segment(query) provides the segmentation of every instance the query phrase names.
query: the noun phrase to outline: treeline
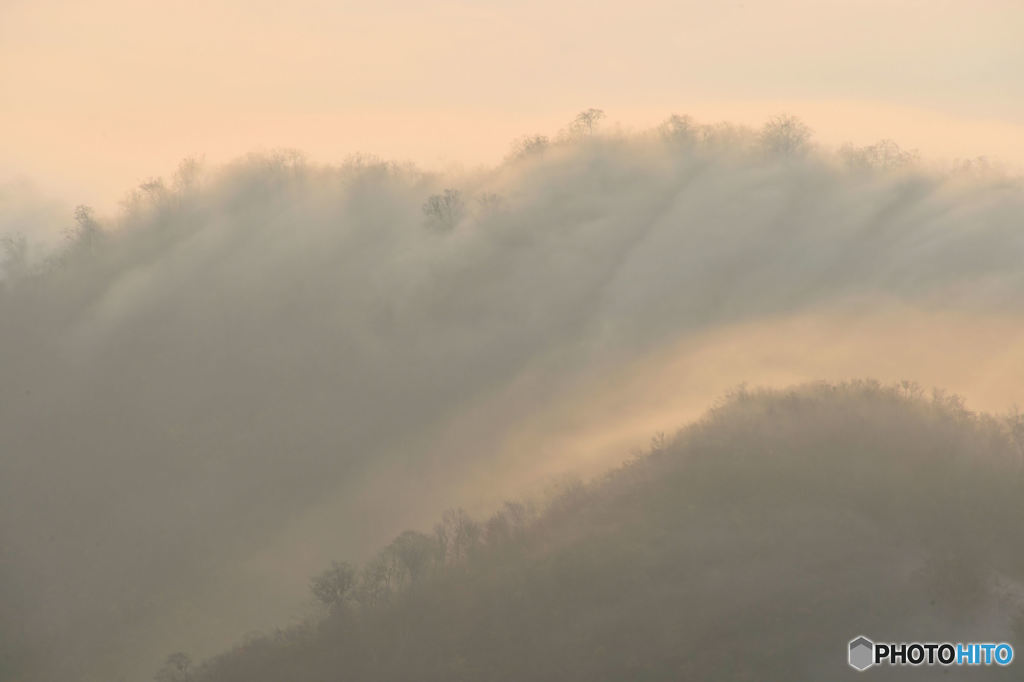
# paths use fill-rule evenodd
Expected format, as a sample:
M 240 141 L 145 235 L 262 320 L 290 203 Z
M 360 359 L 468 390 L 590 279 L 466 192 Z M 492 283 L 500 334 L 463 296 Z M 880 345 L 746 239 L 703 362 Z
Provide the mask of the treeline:
M 843 658 L 844 643 L 857 634 L 956 639 L 969 632 L 1014 642 L 1024 634 L 1024 548 L 1012 541 L 1024 510 L 1024 418 L 1017 414 L 999 417 L 969 412 L 959 398 L 938 391 L 927 395 L 913 384 L 852 383 L 839 385 L 817 384 L 786 391 L 736 391 L 702 420 L 671 438 L 655 438 L 650 450 L 589 485 L 569 485 L 536 515 L 513 502 L 480 524 L 461 511 L 447 512 L 431 534 L 407 530 L 361 569 L 336 563 L 312 580 L 312 591 L 329 609 L 325 617 L 254 639 L 197 667 L 177 653 L 157 677 L 162 682 L 260 682 L 274 680 L 677 680 L 759 680 L 854 679 Z
M 816 151 L 823 161 L 830 158 L 847 170 L 888 171 L 915 167 L 920 159 L 916 150 L 905 150 L 888 138 L 868 146 L 845 145 L 833 152 L 813 147 L 813 131 L 798 117 L 788 114 L 771 117 L 758 129 L 727 123 L 703 124 L 686 115 L 673 114 L 653 129 L 631 136 L 618 131 L 603 134 L 600 126 L 606 117 L 603 110 L 592 108 L 581 112 L 553 137 L 543 134 L 530 134 L 514 140 L 504 165 L 513 165 L 604 139 L 615 144 L 655 142 L 677 153 L 773 160 L 803 158 Z M 100 220 L 91 206 L 82 203 L 74 209 L 73 222 L 58 228 L 65 238 L 62 246 L 43 254 L 24 231 L 10 231 L 0 235 L 0 282 L 16 282 L 95 255 L 108 237 L 143 224 L 162 225 L 186 216 L 203 202 L 196 202 L 198 191 L 210 177 L 200 158 L 186 157 L 169 179 L 153 177 L 132 190 L 121 200 L 122 213 Z M 262 179 L 275 183 L 284 178 L 314 177 L 339 172 L 342 177 L 360 173 L 377 178 L 387 174 L 404 175 L 418 184 L 430 184 L 437 176 L 408 164 L 384 162 L 371 156 L 355 155 L 340 167 L 318 167 L 308 163 L 299 151 L 285 150 L 262 156 L 251 155 L 227 167 L 228 176 L 214 179 L 222 188 L 270 172 Z M 499 210 L 506 201 L 496 193 L 449 186 L 426 197 L 421 206 L 425 225 L 442 231 L 452 229 L 466 218 L 484 216 Z M 998 166 L 981 157 L 957 162 L 956 172 L 995 173 Z M 52 231 L 55 226 L 31 226 Z
M 431 535 L 413 530 L 404 531 L 359 570 L 348 562 L 335 562 L 326 570 L 311 580 L 311 591 L 318 601 L 331 610 L 338 611 L 354 607 L 369 609 L 389 602 L 395 595 L 446 568 L 476 558 L 485 550 L 496 551 L 524 538 L 528 525 L 534 518 L 533 510 L 520 502 L 509 501 L 483 523 L 476 521 L 462 508 L 446 511 Z

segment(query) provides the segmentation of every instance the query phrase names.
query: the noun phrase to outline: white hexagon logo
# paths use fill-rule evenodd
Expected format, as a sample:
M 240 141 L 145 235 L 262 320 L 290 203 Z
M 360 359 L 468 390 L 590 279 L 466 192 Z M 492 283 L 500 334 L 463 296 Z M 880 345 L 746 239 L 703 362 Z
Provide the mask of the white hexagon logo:
M 865 670 L 874 664 L 874 659 L 873 652 L 875 643 L 863 636 L 859 636 L 849 642 L 848 658 L 848 662 L 850 666 L 859 671 Z

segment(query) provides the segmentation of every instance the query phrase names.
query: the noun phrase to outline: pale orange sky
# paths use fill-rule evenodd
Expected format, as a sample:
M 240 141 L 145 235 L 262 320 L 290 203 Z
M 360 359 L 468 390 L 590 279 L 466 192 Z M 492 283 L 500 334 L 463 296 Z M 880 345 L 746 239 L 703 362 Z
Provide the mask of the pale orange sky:
M 823 144 L 868 143 L 887 136 L 930 157 L 990 156 L 1024 164 L 1024 3 L 1019 0 L 792 0 L 716 2 L 681 0 L 637 0 L 631 3 L 572 0 L 325 1 L 220 0 L 161 2 L 143 0 L 0 0 L 0 180 L 26 175 L 44 191 L 100 206 L 112 206 L 125 191 L 151 176 L 169 173 L 185 155 L 203 155 L 214 164 L 250 151 L 282 147 L 300 148 L 317 161 L 334 161 L 358 151 L 434 165 L 497 161 L 515 136 L 533 132 L 553 133 L 581 108 L 605 108 L 611 121 L 639 127 L 654 124 L 672 112 L 757 124 L 770 114 L 788 110 L 808 120 Z

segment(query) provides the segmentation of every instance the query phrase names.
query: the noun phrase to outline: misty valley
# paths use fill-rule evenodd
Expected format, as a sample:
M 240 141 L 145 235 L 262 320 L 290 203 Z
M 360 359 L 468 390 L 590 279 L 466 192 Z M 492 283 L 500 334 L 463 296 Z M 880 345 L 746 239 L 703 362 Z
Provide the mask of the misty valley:
M 1020 178 L 981 158 L 941 166 L 887 139 L 868 146 L 825 147 L 795 116 L 776 116 L 757 128 L 673 115 L 654 128 L 634 132 L 608 126 L 600 109 L 586 109 L 555 133 L 519 137 L 500 164 L 440 171 L 363 155 L 332 166 L 286 150 L 253 154 L 219 166 L 188 158 L 167 178 L 152 178 L 130 192 L 116 211 L 61 207 L 22 184 L 0 184 L 0 547 L 0 681 L 323 682 L 330 680 L 858 680 L 848 642 L 863 634 L 882 642 L 1024 642 L 1024 419 L 1014 406 L 1024 399 L 1024 189 Z M 939 667 L 881 666 L 864 674 L 880 679 L 1020 678 L 1013 666 Z

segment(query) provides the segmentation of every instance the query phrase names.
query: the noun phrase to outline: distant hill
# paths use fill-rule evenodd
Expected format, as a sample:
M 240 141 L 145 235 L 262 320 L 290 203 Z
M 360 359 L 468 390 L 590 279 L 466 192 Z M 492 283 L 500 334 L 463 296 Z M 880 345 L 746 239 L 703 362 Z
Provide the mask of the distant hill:
M 672 439 L 655 438 L 651 450 L 589 485 L 569 485 L 534 514 L 524 505 L 510 503 L 488 520 L 474 521 L 460 511 L 449 512 L 432 533 L 407 532 L 360 570 L 342 563 L 313 580 L 319 597 L 332 608 L 321 620 L 254 638 L 194 669 L 164 669 L 162 678 L 225 682 L 356 680 L 785 680 L 853 679 L 857 674 L 845 664 L 845 644 L 859 633 L 890 640 L 966 641 L 976 637 L 1015 641 L 1023 595 L 1024 547 L 1015 541 L 1024 509 L 1021 470 L 1024 422 L 969 413 L 955 397 L 923 393 L 915 387 L 860 382 L 838 385 L 814 384 L 787 391 L 738 391 Z M 873 677 L 956 679 L 963 669 L 875 670 Z

